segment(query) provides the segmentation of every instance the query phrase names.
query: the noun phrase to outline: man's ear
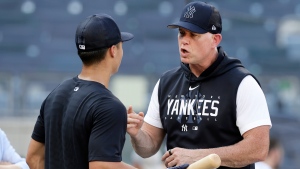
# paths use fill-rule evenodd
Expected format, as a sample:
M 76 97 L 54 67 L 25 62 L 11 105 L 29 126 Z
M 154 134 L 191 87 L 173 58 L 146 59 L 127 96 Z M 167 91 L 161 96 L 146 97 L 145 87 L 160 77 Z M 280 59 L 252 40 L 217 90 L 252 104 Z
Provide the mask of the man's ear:
M 115 57 L 116 51 L 116 45 L 112 45 L 109 49 L 109 52 L 112 57 Z
M 214 34 L 213 38 L 215 47 L 217 47 L 220 43 L 222 39 L 222 35 L 220 34 Z

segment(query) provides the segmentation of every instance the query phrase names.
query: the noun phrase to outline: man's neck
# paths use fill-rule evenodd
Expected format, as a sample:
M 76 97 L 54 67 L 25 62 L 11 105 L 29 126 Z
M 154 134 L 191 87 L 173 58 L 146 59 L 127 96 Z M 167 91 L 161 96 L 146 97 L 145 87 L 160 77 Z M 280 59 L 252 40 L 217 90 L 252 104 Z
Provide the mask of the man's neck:
M 101 66 L 88 66 L 90 67 L 83 66 L 81 73 L 78 76 L 79 79 L 90 81 L 94 81 L 102 84 L 107 88 L 108 88 L 111 75 L 109 70 L 105 70 L 105 68 L 101 68 Z

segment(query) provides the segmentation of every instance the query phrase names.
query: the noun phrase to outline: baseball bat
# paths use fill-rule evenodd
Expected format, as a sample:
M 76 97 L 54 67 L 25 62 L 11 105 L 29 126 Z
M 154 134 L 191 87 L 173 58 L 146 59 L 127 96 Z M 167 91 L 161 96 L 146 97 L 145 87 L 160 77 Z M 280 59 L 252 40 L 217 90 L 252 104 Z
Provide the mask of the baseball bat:
M 189 165 L 190 166 L 186 169 L 213 169 L 217 168 L 221 165 L 221 161 L 220 157 L 216 154 L 211 154 L 207 156 Z

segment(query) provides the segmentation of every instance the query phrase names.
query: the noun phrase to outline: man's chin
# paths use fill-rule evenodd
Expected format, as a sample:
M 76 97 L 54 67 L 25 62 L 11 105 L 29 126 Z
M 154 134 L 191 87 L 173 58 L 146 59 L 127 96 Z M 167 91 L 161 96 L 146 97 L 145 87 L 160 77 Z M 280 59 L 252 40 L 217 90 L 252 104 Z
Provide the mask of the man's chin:
M 188 60 L 186 59 L 181 59 L 181 62 L 185 64 L 189 64 Z

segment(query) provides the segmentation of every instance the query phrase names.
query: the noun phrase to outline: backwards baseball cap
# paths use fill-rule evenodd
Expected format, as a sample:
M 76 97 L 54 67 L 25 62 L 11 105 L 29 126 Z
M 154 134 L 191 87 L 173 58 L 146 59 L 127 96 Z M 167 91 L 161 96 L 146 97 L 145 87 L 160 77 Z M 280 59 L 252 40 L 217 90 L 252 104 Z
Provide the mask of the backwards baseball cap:
M 189 30 L 193 32 L 202 34 L 205 33 L 209 32 L 214 34 L 221 33 L 222 29 L 222 22 L 221 17 L 218 10 L 213 6 L 203 2 L 197 1 L 190 3 L 186 5 L 181 15 L 179 22 L 176 22 L 172 24 L 168 25 L 168 28 L 176 28 L 181 27 Z
M 108 48 L 122 41 L 122 42 L 130 40 L 134 37 L 131 33 L 124 32 L 120 32 L 119 28 L 115 22 L 112 17 L 106 14 L 95 14 L 88 17 L 78 25 L 75 38 L 76 44 L 78 51 L 91 51 L 106 48 Z

